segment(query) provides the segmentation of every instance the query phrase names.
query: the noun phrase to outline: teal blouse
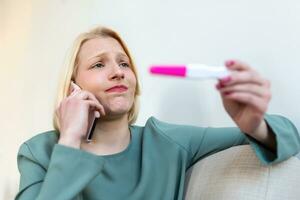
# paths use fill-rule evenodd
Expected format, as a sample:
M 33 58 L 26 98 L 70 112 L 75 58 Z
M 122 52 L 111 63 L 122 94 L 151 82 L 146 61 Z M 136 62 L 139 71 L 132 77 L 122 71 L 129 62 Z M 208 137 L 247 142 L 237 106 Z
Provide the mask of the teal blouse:
M 273 115 L 266 115 L 265 119 L 270 129 L 276 135 L 277 150 L 273 153 L 252 138 L 240 132 L 239 128 L 216 128 L 169 124 L 158 120 L 153 117 L 149 118 L 144 126 L 129 126 L 131 134 L 131 141 L 125 150 L 116 154 L 100 156 L 81 150 L 58 144 L 58 135 L 56 131 L 49 131 L 37 135 L 22 144 L 19 150 L 17 159 L 20 176 L 19 192 L 16 196 L 16 200 L 69 200 L 73 199 L 98 200 L 115 200 L 119 199 L 140 200 L 164 200 L 183 199 L 185 176 L 187 169 L 200 160 L 212 154 L 234 146 L 250 143 L 260 161 L 264 164 L 271 164 L 280 162 L 296 154 L 300 149 L 300 138 L 295 126 L 286 118 Z

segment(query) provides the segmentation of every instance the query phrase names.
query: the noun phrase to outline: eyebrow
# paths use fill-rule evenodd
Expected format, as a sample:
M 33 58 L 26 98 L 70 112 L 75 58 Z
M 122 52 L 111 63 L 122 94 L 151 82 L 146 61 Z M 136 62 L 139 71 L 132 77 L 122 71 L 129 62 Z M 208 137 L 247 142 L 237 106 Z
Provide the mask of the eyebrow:
M 107 54 L 105 51 L 104 53 L 100 53 L 90 57 L 90 59 L 89 57 L 87 61 L 89 61 L 94 58 L 105 56 Z M 129 59 L 129 57 L 125 54 L 121 52 L 119 52 L 118 54 L 117 52 L 117 57 L 120 58 L 120 57 L 124 57 Z

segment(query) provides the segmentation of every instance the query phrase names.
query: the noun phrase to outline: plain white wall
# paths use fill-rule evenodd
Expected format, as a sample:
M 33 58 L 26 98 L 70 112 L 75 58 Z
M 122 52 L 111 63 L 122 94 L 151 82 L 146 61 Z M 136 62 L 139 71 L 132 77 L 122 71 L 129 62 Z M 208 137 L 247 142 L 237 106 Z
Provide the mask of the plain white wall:
M 104 1 L 94 0 L 87 1 L 57 0 L 46 1 L 30 0 L 26 1 L 0 0 L 0 86 L 1 90 L 0 121 L 2 136 L 0 154 L 1 166 L 0 199 L 3 195 L 7 199 L 16 193 L 19 176 L 16 165 L 16 154 L 21 143 L 32 136 L 52 128 L 52 108 L 61 66 L 72 41 L 80 32 L 85 31 L 97 24 L 105 25 L 116 29 L 126 41 L 136 61 L 142 88 L 141 109 L 137 124 L 142 126 L 150 115 L 165 121 L 203 126 L 230 126 L 234 125 L 223 109 L 220 98 L 214 87 L 215 81 L 195 81 L 151 76 L 148 72 L 148 65 L 155 63 L 188 63 L 195 62 L 221 66 L 226 59 L 235 58 L 245 61 L 272 82 L 273 97 L 268 112 L 288 116 L 300 129 L 300 92 L 299 88 L 300 72 L 300 61 L 299 57 L 300 47 L 300 2 L 295 0 L 278 1 L 240 0 L 217 1 L 191 0 L 187 1 L 171 0 L 133 1 L 111 0 Z

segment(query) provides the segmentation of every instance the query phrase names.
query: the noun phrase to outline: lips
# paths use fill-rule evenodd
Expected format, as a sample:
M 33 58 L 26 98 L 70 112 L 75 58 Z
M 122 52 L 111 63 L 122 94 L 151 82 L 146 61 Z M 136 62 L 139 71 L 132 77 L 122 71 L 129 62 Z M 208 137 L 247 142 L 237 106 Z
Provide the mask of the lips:
M 124 85 L 118 85 L 114 86 L 104 91 L 109 92 L 118 92 L 119 93 L 127 91 L 129 89 Z

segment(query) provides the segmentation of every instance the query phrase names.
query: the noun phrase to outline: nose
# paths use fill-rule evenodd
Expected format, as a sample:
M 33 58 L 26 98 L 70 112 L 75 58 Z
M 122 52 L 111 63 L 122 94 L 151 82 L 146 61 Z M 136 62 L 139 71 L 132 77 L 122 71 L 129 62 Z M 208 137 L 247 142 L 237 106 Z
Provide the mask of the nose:
M 112 66 L 111 70 L 110 79 L 113 80 L 119 80 L 124 79 L 124 75 L 125 76 L 123 71 L 120 66 L 116 63 L 115 62 Z

